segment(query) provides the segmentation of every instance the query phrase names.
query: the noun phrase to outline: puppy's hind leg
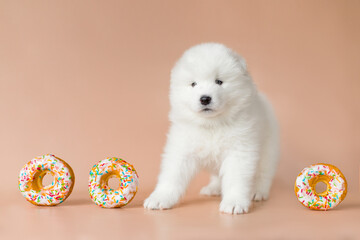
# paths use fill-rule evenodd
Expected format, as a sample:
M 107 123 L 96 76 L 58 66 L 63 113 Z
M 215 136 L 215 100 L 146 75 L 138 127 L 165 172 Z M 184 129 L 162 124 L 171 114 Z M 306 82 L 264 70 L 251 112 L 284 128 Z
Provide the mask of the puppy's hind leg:
M 219 176 L 217 175 L 211 175 L 209 184 L 201 189 L 200 192 L 201 195 L 212 196 L 220 196 L 221 194 L 221 180 Z
M 255 190 L 253 199 L 256 201 L 268 200 L 269 194 L 278 163 L 279 155 L 279 143 L 278 134 L 273 128 L 273 134 L 269 136 L 263 148 L 261 155 L 261 157 L 256 175 L 254 191 Z

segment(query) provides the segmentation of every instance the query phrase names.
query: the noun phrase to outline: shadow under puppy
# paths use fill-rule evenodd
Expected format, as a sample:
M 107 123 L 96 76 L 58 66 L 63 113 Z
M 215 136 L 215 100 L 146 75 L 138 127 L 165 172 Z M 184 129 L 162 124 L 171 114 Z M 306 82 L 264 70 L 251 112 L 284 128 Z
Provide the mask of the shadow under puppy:
M 279 150 L 279 137 L 277 123 L 274 113 L 270 104 L 264 96 L 258 92 L 247 70 L 245 60 L 234 51 L 221 44 L 213 43 L 204 43 L 193 47 L 187 50 L 174 66 L 171 73 L 170 96 L 171 110 L 169 116 L 171 125 L 163 155 L 161 170 L 155 190 L 144 202 L 144 207 L 150 209 L 167 209 L 173 207 L 184 193 L 190 181 L 199 170 L 206 169 L 211 173 L 210 183 L 201 190 L 201 194 L 208 195 L 221 195 L 220 211 L 225 213 L 236 214 L 248 212 L 253 199 L 258 201 L 267 200 L 277 165 Z

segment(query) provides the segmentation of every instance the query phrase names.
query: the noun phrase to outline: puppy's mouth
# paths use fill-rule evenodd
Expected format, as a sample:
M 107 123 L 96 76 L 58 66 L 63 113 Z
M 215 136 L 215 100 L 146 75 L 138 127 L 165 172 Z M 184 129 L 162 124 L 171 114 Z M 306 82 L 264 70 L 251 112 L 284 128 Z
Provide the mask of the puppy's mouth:
M 207 118 L 210 118 L 218 116 L 218 115 L 222 112 L 215 108 L 205 107 L 203 108 L 201 108 L 199 112 L 198 111 L 199 116 Z
M 210 108 L 205 108 L 200 111 L 205 112 L 211 112 L 214 110 Z

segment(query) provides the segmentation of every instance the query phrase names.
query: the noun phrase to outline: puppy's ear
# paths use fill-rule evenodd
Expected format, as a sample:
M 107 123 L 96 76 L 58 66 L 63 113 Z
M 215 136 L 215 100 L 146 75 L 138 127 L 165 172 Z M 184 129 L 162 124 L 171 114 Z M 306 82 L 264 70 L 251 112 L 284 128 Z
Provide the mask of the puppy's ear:
M 230 49 L 230 54 L 235 60 L 239 65 L 240 67 L 240 71 L 241 69 L 242 74 L 246 75 L 248 74 L 247 65 L 245 59 L 237 53 L 235 51 L 231 50 Z
M 247 64 L 244 58 L 238 54 L 236 54 L 237 56 L 238 61 L 240 65 L 242 72 L 244 75 L 248 74 L 247 65 Z

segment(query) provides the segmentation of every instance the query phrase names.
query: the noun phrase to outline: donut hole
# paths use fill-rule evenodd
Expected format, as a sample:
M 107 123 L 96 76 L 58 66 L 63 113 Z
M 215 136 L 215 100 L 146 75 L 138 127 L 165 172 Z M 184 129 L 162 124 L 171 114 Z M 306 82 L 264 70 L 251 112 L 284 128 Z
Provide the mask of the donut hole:
M 47 187 L 51 186 L 54 181 L 55 180 L 53 175 L 51 173 L 47 172 L 46 172 L 44 176 L 42 178 L 42 186 L 43 188 L 47 188 Z
M 109 178 L 107 184 L 109 188 L 114 189 L 119 189 L 120 187 L 120 179 L 116 176 L 112 176 L 114 177 Z
M 44 171 L 40 171 L 35 174 L 30 188 L 38 192 L 44 189 L 50 188 L 55 181 L 55 179 L 53 175 L 50 171 L 46 170 Z
M 325 192 L 326 191 L 328 187 L 326 183 L 322 181 L 318 181 L 320 182 L 317 182 L 315 186 L 315 190 L 317 194 L 321 194 Z

